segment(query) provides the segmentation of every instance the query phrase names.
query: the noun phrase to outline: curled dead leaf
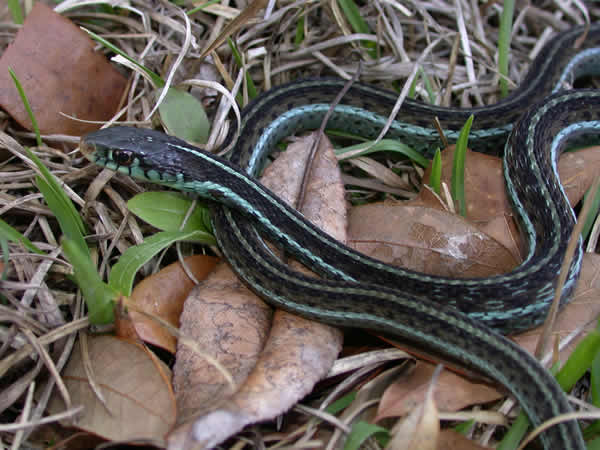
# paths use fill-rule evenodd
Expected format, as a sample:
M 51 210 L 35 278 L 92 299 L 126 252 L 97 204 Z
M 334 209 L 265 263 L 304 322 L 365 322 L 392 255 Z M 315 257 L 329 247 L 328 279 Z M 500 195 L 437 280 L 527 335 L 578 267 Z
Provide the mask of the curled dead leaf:
M 152 316 L 156 316 L 166 321 L 175 327 L 179 327 L 179 320 L 183 307 L 183 303 L 194 286 L 194 282 L 187 274 L 183 267 L 181 262 L 175 262 L 165 267 L 158 272 L 146 278 L 136 285 L 131 295 L 130 300 L 136 307 Z M 131 309 L 129 313 L 138 336 L 145 341 L 174 352 L 176 345 L 176 338 L 158 322 Z M 203 280 L 214 268 L 217 262 L 217 258 L 204 255 L 196 255 L 185 258 L 183 262 L 191 273 L 198 280 Z
M 0 104 L 19 124 L 28 129 L 32 129 L 32 125 L 18 92 L 8 72 L 9 66 L 13 69 L 26 93 L 41 132 L 50 134 L 54 133 L 78 136 L 97 129 L 116 112 L 127 81 L 108 61 L 102 54 L 94 50 L 95 45 L 88 35 L 69 20 L 56 13 L 42 2 L 36 2 L 13 43 L 7 48 L 0 59 Z M 92 122 L 81 122 L 65 116 L 61 113 L 77 118 Z
M 89 358 L 91 362 L 94 380 L 106 401 L 105 405 L 95 396 L 89 385 L 85 370 L 80 346 L 76 345 L 69 361 L 62 375 L 74 404 L 85 405 L 84 414 L 74 425 L 82 430 L 102 436 L 106 439 L 118 441 L 134 441 L 138 439 L 150 440 L 163 447 L 165 436 L 175 423 L 175 403 L 170 381 L 170 371 L 165 365 L 142 346 L 110 336 L 99 336 L 88 338 Z M 49 411 L 58 412 L 64 408 L 62 399 L 55 393 L 49 402 Z

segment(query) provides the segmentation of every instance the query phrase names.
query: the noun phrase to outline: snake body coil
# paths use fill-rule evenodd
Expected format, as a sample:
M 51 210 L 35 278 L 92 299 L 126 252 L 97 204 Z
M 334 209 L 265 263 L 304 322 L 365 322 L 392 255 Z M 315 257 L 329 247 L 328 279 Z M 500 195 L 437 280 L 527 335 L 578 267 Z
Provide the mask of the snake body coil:
M 436 107 L 409 100 L 404 104 L 388 137 L 400 138 L 424 153 L 438 145 L 435 131 L 430 128 L 436 115 L 452 140 L 470 113 L 476 116 L 469 142 L 474 149 L 491 153 L 501 141 L 504 145 L 504 168 L 508 189 L 528 245 L 526 261 L 507 274 L 486 278 L 460 280 L 428 275 L 390 266 L 353 251 L 314 227 L 253 178 L 278 141 L 291 133 L 318 127 L 331 102 L 344 84 L 341 80 L 322 79 L 293 82 L 266 92 L 244 110 L 242 128 L 229 161 L 155 131 L 115 127 L 92 133 L 82 138 L 81 149 L 91 161 L 132 176 L 195 193 L 214 202 L 213 223 L 219 245 L 231 266 L 246 283 L 269 303 L 310 318 L 332 324 L 372 329 L 396 336 L 470 366 L 502 383 L 519 401 L 535 425 L 572 409 L 558 384 L 536 360 L 497 332 L 513 332 L 540 323 L 554 294 L 554 286 L 575 220 L 558 180 L 556 160 L 569 137 L 600 132 L 600 91 L 586 90 L 555 93 L 569 76 L 600 71 L 600 25 L 593 25 L 582 48 L 574 48 L 574 41 L 583 33 L 580 27 L 559 35 L 546 46 L 520 88 L 500 103 L 470 110 Z M 352 85 L 327 126 L 375 137 L 385 122 L 385 118 L 396 98 L 395 94 L 361 84 Z M 585 449 L 578 423 L 569 420 L 542 433 L 545 448 Z M 309 278 L 289 269 L 266 250 L 260 236 L 275 242 L 325 278 Z M 573 290 L 580 268 L 582 250 L 579 246 L 569 272 L 563 299 Z M 537 104 L 532 99 L 551 95 Z

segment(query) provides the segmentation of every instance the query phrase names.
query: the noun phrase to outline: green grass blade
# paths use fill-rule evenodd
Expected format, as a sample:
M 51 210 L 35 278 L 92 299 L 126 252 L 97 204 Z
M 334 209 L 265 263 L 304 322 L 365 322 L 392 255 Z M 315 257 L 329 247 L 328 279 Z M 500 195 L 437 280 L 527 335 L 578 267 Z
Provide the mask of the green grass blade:
M 504 97 L 508 95 L 508 63 L 510 47 L 514 10 L 514 0 L 504 0 L 502 12 L 500 19 L 498 45 L 498 71 L 500 75 L 499 81 L 501 96 Z
M 370 27 L 361 15 L 358 7 L 353 0 L 337 0 L 340 7 L 353 30 L 357 33 L 368 34 L 372 34 Z M 369 55 L 373 58 L 377 58 L 377 48 L 375 42 L 365 41 L 361 43 L 368 51 Z
M 600 407 L 600 352 L 594 356 L 591 368 L 591 402 L 595 407 Z
M 364 421 L 359 421 L 353 425 L 344 445 L 344 450 L 360 450 L 365 440 L 372 436 L 377 435 L 385 439 L 389 438 L 389 431 L 383 427 L 371 424 Z
M 253 99 L 258 96 L 258 92 L 254 83 L 250 76 L 249 72 L 245 72 L 244 76 L 245 76 L 248 94 L 249 99 Z M 244 67 L 243 62 L 241 55 L 234 42 L 228 37 L 228 44 L 231 50 L 237 65 L 240 67 Z
M 586 446 L 587 450 L 600 450 L 600 438 L 599 438 L 594 439 L 594 440 L 586 442 Z
M 336 414 L 340 412 L 346 408 L 355 400 L 356 396 L 356 392 L 350 392 L 345 395 L 329 405 L 329 406 L 324 410 L 330 414 Z
M 453 430 L 460 434 L 467 435 L 467 433 L 471 430 L 473 426 L 476 422 L 474 419 L 470 419 L 460 423 L 457 425 L 453 427 Z
M 590 233 L 600 210 L 600 188 L 595 194 L 593 203 L 587 216 L 585 219 L 585 223 L 581 234 L 584 241 L 586 240 Z M 592 193 L 588 190 L 585 195 L 584 202 L 588 195 Z
M 451 183 L 451 192 L 453 199 L 456 204 L 458 213 L 465 218 L 466 214 L 466 204 L 464 188 L 464 177 L 466 153 L 468 142 L 468 138 L 474 117 L 470 115 L 465 124 L 461 129 L 455 150 Z
M 525 436 L 530 426 L 530 422 L 526 414 L 522 410 L 504 435 L 501 441 L 496 448 L 496 450 L 513 450 L 517 449 L 520 443 Z
M 111 288 L 99 278 L 97 269 L 93 263 L 89 253 L 83 252 L 79 245 L 70 239 L 63 239 L 61 243 L 63 251 L 69 261 L 73 267 L 75 279 L 83 294 L 87 306 L 90 323 L 98 325 L 114 322 L 113 306 L 118 297 L 118 292 Z
M 156 87 L 161 88 L 165 86 L 165 82 L 161 77 L 151 70 L 140 64 L 132 58 L 115 46 L 105 39 L 91 31 L 82 27 L 82 29 L 86 32 L 95 40 L 103 45 L 107 48 L 121 56 L 137 67 L 141 70 L 146 73 L 153 82 Z
M 24 20 L 22 10 L 19 4 L 19 0 L 8 0 L 8 7 L 10 11 L 12 19 L 15 24 L 19 25 L 23 24 Z
M 436 100 L 436 95 L 430 80 L 426 74 L 421 68 L 420 72 L 420 76 L 423 81 L 429 100 L 430 104 L 435 104 Z
M 558 382 L 565 391 L 569 391 L 575 384 L 585 373 L 590 367 L 597 354 L 600 352 L 600 332 L 597 330 L 592 330 L 579 342 L 569 357 L 556 376 Z
M 417 76 L 413 78 L 413 80 L 410 86 L 408 94 L 407 93 L 408 98 L 414 99 L 416 96 L 416 89 L 418 84 L 419 78 L 423 81 L 428 97 L 430 103 L 435 105 L 436 96 L 435 92 L 432 86 L 429 78 L 421 67 L 419 67 Z
M 590 372 L 591 372 L 590 392 L 591 402 L 595 407 L 600 407 L 600 352 L 595 354 L 592 363 Z M 586 440 L 599 434 L 600 434 L 600 420 L 597 420 L 584 429 L 584 437 Z M 598 448 L 600 448 L 600 438 L 598 441 Z
M 44 255 L 45 253 L 31 242 L 30 240 L 3 220 L 0 218 L 0 237 L 5 240 L 13 242 L 19 242 L 27 249 L 32 252 L 37 254 Z
M 28 115 L 30 119 L 32 124 L 33 130 L 36 136 L 36 141 L 38 146 L 42 146 L 43 144 L 38 124 L 36 119 L 34 115 L 27 97 L 25 92 L 14 71 L 9 66 L 8 70 L 10 75 L 14 82 L 22 101 Z
M 58 191 L 49 183 L 44 179 L 40 177 L 36 177 L 36 184 L 38 188 L 43 195 L 46 202 L 54 214 L 65 237 L 74 242 L 80 247 L 81 251 L 89 255 L 89 251 L 79 224 L 82 221 L 77 213 L 71 214 L 72 203 L 66 203 L 63 197 L 65 196 L 62 191 Z
M 130 248 L 120 257 L 118 262 L 112 267 L 108 282 L 111 289 L 124 295 L 129 296 L 131 292 L 136 273 L 141 267 L 162 250 L 167 247 L 178 241 L 200 240 L 203 236 L 212 241 L 214 238 L 201 231 L 193 231 L 191 232 L 161 232 L 149 237 L 141 244 Z
M 509 428 L 495 450 L 514 450 L 518 448 L 520 443 L 525 436 L 530 426 L 530 422 L 527 416 L 523 410 L 521 410 L 514 422 Z M 556 364 L 550 368 L 551 373 L 555 375 L 558 369 L 558 364 Z
M 89 251 L 86 243 L 84 237 L 87 232 L 82 220 L 70 199 L 65 193 L 56 179 L 44 165 L 36 155 L 28 149 L 25 149 L 28 157 L 32 160 L 39 170 L 41 175 L 36 176 L 35 180 L 38 188 L 44 197 L 44 199 L 56 217 L 61 230 L 66 237 L 79 245 L 82 251 L 89 254 Z
M 70 199 L 65 193 L 57 180 L 44 165 L 39 158 L 28 149 L 25 149 L 28 157 L 34 162 L 39 170 L 41 175 L 36 176 L 35 180 L 38 188 L 43 195 L 46 202 L 56 217 L 62 231 L 65 236 L 79 245 L 83 252 L 90 253 L 83 237 L 87 232 L 84 224 L 79 214 Z
M 301 46 L 299 45 L 304 41 L 305 35 L 304 37 L 305 16 L 301 15 L 298 20 L 296 27 L 296 31 L 295 35 L 294 44 L 297 47 Z
M 583 376 L 600 354 L 600 332 L 597 330 L 592 330 L 580 341 L 567 360 L 555 376 L 559 384 L 564 391 L 570 391 L 578 380 Z M 507 450 L 517 448 L 519 442 L 524 436 L 529 425 L 529 421 L 524 412 L 521 412 L 498 446 L 496 450 Z M 594 374 L 592 371 L 592 390 L 594 390 Z M 598 384 L 597 378 L 595 383 Z M 596 427 L 599 431 L 600 427 Z
M 362 156 L 377 152 L 388 151 L 399 153 L 409 158 L 414 162 L 422 167 L 427 167 L 429 164 L 429 160 L 413 149 L 409 146 L 399 141 L 391 139 L 382 139 L 381 141 L 364 151 L 356 153 L 351 157 Z M 367 142 L 355 145 L 334 150 L 340 161 L 348 158 L 343 156 L 344 154 L 349 153 L 368 146 L 370 142 Z
M 220 3 L 220 0 L 210 0 L 186 12 L 186 14 L 191 16 L 195 13 L 204 9 L 208 6 L 215 4 Z
M 0 279 L 5 280 L 7 279 L 10 261 L 9 260 L 10 250 L 8 245 L 8 241 L 5 236 L 0 233 L 0 249 L 2 252 L 2 261 L 4 266 L 1 274 L 0 275 Z M 0 295 L 0 303 L 5 303 L 5 297 Z
M 407 97 L 411 99 L 415 99 L 416 95 L 416 90 L 418 83 L 419 76 L 415 76 L 413 79 L 408 91 L 407 96 Z M 421 67 L 420 69 L 419 67 L 419 74 L 422 70 Z
M 437 148 L 432 161 L 429 181 L 429 185 L 433 190 L 436 194 L 441 195 L 441 185 L 442 163 L 441 152 L 439 148 Z

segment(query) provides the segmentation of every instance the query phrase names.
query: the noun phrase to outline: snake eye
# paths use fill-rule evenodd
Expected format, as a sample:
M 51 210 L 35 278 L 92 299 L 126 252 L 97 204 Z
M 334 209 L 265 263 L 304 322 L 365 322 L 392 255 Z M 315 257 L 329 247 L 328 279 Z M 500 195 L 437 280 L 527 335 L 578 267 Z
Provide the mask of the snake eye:
M 129 166 L 133 164 L 135 158 L 132 152 L 124 150 L 113 150 L 112 157 L 116 164 L 120 166 Z

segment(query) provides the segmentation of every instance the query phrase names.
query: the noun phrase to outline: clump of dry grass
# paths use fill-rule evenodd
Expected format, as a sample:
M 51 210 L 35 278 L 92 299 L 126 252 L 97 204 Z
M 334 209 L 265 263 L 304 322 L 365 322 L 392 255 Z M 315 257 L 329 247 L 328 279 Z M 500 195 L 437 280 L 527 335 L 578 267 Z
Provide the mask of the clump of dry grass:
M 242 9 L 214 4 L 190 16 L 187 25 L 180 8 L 166 1 L 137 0 L 131 5 L 146 18 L 125 10 L 118 14 L 99 13 L 92 7 L 70 9 L 64 14 L 110 40 L 133 58 L 175 83 L 192 80 L 221 82 L 228 88 L 239 85 L 246 100 L 246 84 L 237 82 L 242 74 L 252 79 L 259 91 L 300 77 L 334 75 L 349 79 L 361 66 L 360 80 L 391 88 L 401 86 L 418 63 L 424 75 L 416 80 L 417 97 L 429 102 L 433 92 L 437 104 L 466 107 L 493 103 L 499 99 L 497 64 L 498 26 L 502 3 L 490 1 L 485 4 L 462 0 L 451 2 L 443 0 L 397 2 L 393 0 L 361 2 L 360 15 L 373 31 L 369 34 L 353 33 L 337 1 L 270 1 L 268 8 L 243 25 L 232 37 L 243 57 L 244 68 L 235 63 L 229 45 L 220 45 L 215 55 L 200 61 L 199 56 Z M 26 252 L 19 245 L 9 244 L 11 259 L 8 279 L 0 282 L 5 303 L 0 304 L 0 410 L 3 423 L 18 422 L 20 415 L 27 410 L 27 421 L 40 421 L 52 386 L 61 386 L 59 371 L 68 359 L 77 332 L 87 326 L 80 297 L 67 276 L 69 269 L 57 244 L 60 236 L 52 215 L 32 182 L 35 173 L 18 159 L 3 161 L 0 183 L 1 217 L 39 245 L 49 256 L 41 257 Z M 96 172 L 77 152 L 70 152 L 78 137 L 54 136 L 44 138 L 48 146 L 35 151 L 69 187 L 75 203 L 84 208 L 105 268 L 111 262 L 113 246 L 120 250 L 143 240 L 144 226 L 123 215 L 125 201 L 118 186 L 105 190 L 114 205 L 86 201 L 86 191 Z M 584 16 L 574 2 L 559 0 L 515 10 L 508 79 L 515 86 L 529 69 L 529 63 L 552 34 L 583 22 Z M 145 79 L 130 73 L 131 86 L 124 115 L 118 120 L 146 124 L 154 103 L 153 89 Z M 32 134 L 19 130 L 8 116 L 2 113 L 1 144 L 22 153 L 22 146 L 32 144 Z M 34 427 L 16 431 L 17 427 L 0 426 L 3 442 L 26 442 Z M 195 87 L 193 91 L 214 114 L 216 91 Z M 3 50 L 13 38 L 18 28 L 2 19 L 0 41 Z M 590 4 L 588 12 L 593 22 L 600 16 L 600 5 Z M 135 182 L 120 180 L 131 193 L 141 189 Z M 218 134 L 224 124 L 213 123 L 213 132 Z M 49 368 L 53 382 L 44 385 Z M 59 8 L 65 11 L 72 2 L 64 2 Z M 118 229 L 120 238 L 111 244 Z

